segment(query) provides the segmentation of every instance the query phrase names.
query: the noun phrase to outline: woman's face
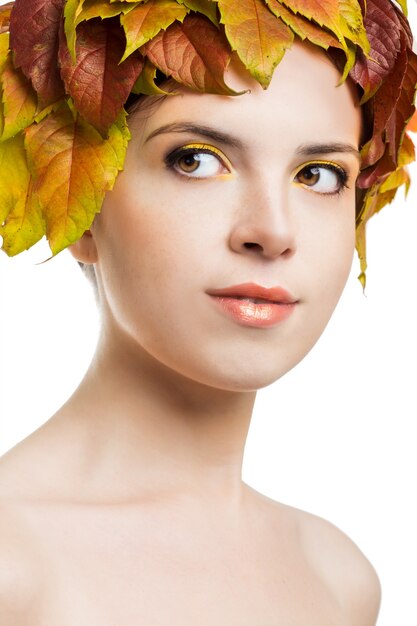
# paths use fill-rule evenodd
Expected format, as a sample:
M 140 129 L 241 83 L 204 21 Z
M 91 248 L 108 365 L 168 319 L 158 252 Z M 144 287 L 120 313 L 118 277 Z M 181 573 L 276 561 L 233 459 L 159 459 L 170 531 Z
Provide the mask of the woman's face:
M 361 114 L 348 83 L 336 88 L 341 76 L 323 53 L 309 45 L 297 43 L 286 54 L 265 91 L 234 62 L 225 79 L 236 90 L 251 89 L 247 94 L 233 97 L 193 93 L 184 89 L 181 94 L 169 97 L 149 112 L 134 114 L 131 125 L 132 135 L 125 166 L 91 228 L 99 257 L 96 266 L 107 321 L 121 329 L 134 347 L 187 378 L 221 389 L 247 391 L 264 387 L 280 377 L 304 357 L 322 333 L 341 294 L 350 270 L 355 240 L 355 181 L 359 171 L 357 150 L 361 127 Z M 250 282 L 267 288 L 281 286 L 297 301 L 290 314 L 280 321 L 260 326 L 250 320 L 256 305 L 246 303 L 249 319 L 231 317 L 208 292 Z

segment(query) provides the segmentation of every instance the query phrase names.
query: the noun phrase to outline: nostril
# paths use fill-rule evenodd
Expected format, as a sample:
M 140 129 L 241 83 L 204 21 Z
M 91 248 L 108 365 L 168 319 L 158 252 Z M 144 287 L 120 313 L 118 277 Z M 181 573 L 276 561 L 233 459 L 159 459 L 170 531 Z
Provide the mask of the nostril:
M 260 244 L 249 242 L 248 242 L 243 245 L 247 248 L 252 248 L 259 245 Z

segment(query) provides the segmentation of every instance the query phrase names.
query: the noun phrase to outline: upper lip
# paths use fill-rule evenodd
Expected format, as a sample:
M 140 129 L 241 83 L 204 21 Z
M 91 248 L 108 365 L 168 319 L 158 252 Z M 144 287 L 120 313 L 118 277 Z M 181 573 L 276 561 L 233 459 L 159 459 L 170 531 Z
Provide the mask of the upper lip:
M 280 286 L 269 288 L 263 287 L 254 283 L 244 283 L 220 289 L 214 289 L 206 292 L 210 295 L 221 296 L 237 296 L 261 299 L 272 302 L 289 304 L 297 301 L 290 293 Z

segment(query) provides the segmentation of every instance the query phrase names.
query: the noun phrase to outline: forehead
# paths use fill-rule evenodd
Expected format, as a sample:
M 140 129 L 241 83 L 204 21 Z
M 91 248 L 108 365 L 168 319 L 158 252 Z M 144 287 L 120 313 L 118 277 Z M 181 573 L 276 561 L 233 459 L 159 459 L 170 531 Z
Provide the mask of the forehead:
M 311 44 L 296 41 L 276 69 L 268 89 L 264 90 L 251 76 L 235 56 L 225 75 L 226 84 L 244 94 L 235 96 L 225 96 L 196 93 L 182 87 L 178 88 L 179 95 L 167 97 L 146 119 L 146 132 L 151 133 L 160 125 L 185 121 L 214 126 L 239 138 L 243 143 L 266 148 L 279 142 L 288 149 L 308 142 L 322 142 L 324 138 L 337 142 L 349 141 L 358 145 L 361 129 L 361 113 L 357 97 L 351 84 L 347 81 L 338 86 L 341 77 L 339 72 L 324 52 Z

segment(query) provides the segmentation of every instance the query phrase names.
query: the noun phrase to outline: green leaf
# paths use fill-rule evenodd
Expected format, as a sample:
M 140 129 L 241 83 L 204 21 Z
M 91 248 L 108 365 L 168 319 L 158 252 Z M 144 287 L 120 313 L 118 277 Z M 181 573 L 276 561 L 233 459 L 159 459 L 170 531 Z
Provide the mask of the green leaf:
M 166 95 L 168 96 L 173 95 L 173 92 L 167 92 L 163 90 L 155 84 L 156 73 L 157 71 L 156 67 L 146 58 L 143 69 L 133 88 L 132 87 L 132 92 L 136 94 L 153 95 Z
M 127 43 L 125 52 L 122 59 L 123 60 L 154 37 L 159 32 L 166 29 L 177 20 L 181 22 L 183 21 L 188 12 L 188 8 L 172 0 L 150 0 L 144 4 L 140 4 L 136 6 L 126 15 L 122 16 L 121 23 L 125 31 Z
M 38 199 L 46 222 L 46 235 L 54 255 L 78 239 L 90 227 L 96 213 L 100 211 L 104 197 L 105 191 L 112 189 L 118 172 L 123 168 L 126 150 L 130 135 L 126 123 L 126 114 L 123 110 L 110 130 L 108 139 L 103 139 L 97 131 L 65 103 L 59 110 L 51 114 L 38 124 L 30 127 L 26 132 L 25 144 L 29 167 L 33 175 L 33 192 Z
M 64 27 L 67 44 L 73 62 L 75 62 L 76 56 L 75 50 L 76 34 L 76 20 L 82 9 L 85 0 L 66 0 L 64 11 Z
M 182 24 L 176 22 L 165 31 L 161 31 L 150 41 L 141 48 L 142 53 L 160 70 L 167 76 L 171 76 L 178 82 L 200 92 L 233 95 L 237 94 L 224 83 L 224 72 L 230 61 L 231 55 L 229 46 L 222 33 L 204 17 L 197 15 L 188 15 Z
M 191 10 L 206 16 L 216 26 L 218 26 L 217 12 L 217 8 L 215 0 L 176 0 L 181 4 L 183 4 Z
M 283 57 L 285 50 L 291 46 L 294 36 L 292 32 L 282 20 L 276 18 L 266 6 L 262 0 L 240 0 L 237 7 L 235 0 L 218 0 L 218 5 L 221 17 L 220 22 L 225 25 L 226 36 L 231 46 L 237 53 L 242 62 L 255 79 L 266 89 L 270 83 L 274 69 Z

